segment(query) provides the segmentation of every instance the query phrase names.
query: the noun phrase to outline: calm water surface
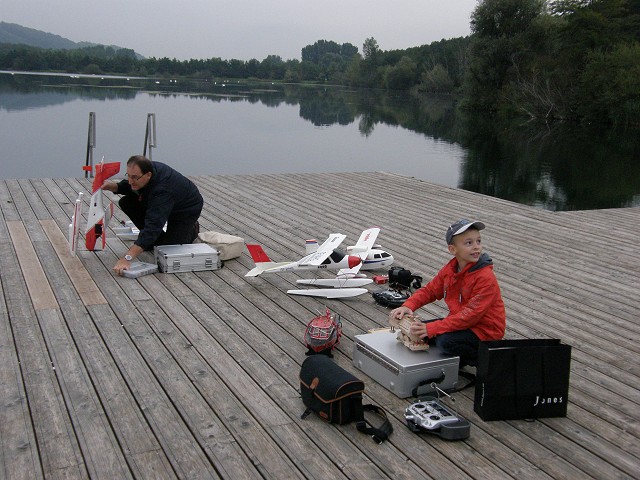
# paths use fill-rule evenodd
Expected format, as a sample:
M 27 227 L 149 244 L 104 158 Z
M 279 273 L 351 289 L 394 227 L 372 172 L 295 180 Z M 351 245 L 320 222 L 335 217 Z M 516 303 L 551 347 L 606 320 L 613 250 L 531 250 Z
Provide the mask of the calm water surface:
M 16 75 L 0 73 L 0 178 L 80 177 L 86 159 L 89 112 L 96 112 L 95 161 L 124 161 L 132 154 L 143 153 L 147 113 L 155 113 L 157 148 L 153 149 L 153 159 L 168 163 L 188 175 L 308 172 L 350 172 L 383 171 L 392 172 L 553 210 L 601 208 L 640 205 L 640 168 L 638 160 L 638 132 L 593 132 L 527 125 L 499 125 L 487 118 L 461 118 L 449 99 L 429 99 L 420 102 L 408 97 L 330 87 L 312 87 L 264 85 L 253 86 L 216 82 L 155 81 L 118 78 Z

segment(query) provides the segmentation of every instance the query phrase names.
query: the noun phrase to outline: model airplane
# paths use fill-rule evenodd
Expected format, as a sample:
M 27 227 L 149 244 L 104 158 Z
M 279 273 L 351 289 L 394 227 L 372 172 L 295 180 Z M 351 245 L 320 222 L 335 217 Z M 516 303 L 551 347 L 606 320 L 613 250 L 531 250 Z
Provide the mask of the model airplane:
M 114 208 L 112 201 L 106 208 L 103 208 L 102 198 L 103 196 L 101 188 L 105 180 L 106 180 L 120 171 L 120 162 L 104 163 L 104 157 L 101 162 L 95 166 L 95 175 L 92 186 L 92 193 L 87 221 L 87 226 L 85 230 L 86 248 L 91 251 L 95 250 L 95 246 L 98 238 L 101 238 L 103 250 L 106 246 L 106 226 L 113 214 Z
M 346 250 L 347 254 L 359 255 L 363 262 L 350 272 L 349 269 L 340 270 L 337 276 L 350 278 L 358 275 L 358 270 L 375 270 L 385 268 L 394 264 L 394 257 L 386 251 L 382 250 L 381 246 L 374 243 L 380 230 L 378 227 L 363 231 L 356 245 L 352 246 L 347 246 Z M 318 244 L 316 240 L 307 240 L 306 245 L 306 254 L 314 253 L 318 248 Z M 364 251 L 367 255 L 362 255 Z
M 330 270 L 349 269 L 361 264 L 362 260 L 359 256 L 346 255 L 342 252 L 335 250 L 342 242 L 346 236 L 342 234 L 334 233 L 314 252 L 306 255 L 298 261 L 290 262 L 274 262 L 269 258 L 260 245 L 248 244 L 247 247 L 255 263 L 255 267 L 244 276 L 248 277 L 257 276 L 264 273 L 278 273 L 294 271 L 326 269 Z
M 334 288 L 320 289 L 288 290 L 289 294 L 301 295 L 320 296 L 327 298 L 344 298 L 360 295 L 368 291 L 363 288 L 357 288 L 373 282 L 358 273 L 371 252 L 380 229 L 375 227 L 363 231 L 356 245 L 349 247 L 349 256 L 337 248 L 347 236 L 338 233 L 332 234 L 319 248 L 315 240 L 307 241 L 306 256 L 295 262 L 274 262 L 270 260 L 260 245 L 246 245 L 255 263 L 255 267 L 244 276 L 255 276 L 265 273 L 279 273 L 293 271 L 326 269 L 338 271 L 335 279 L 301 279 L 296 282 L 300 284 Z M 384 259 L 393 261 L 393 257 L 387 254 Z
M 70 252 L 72 256 L 76 256 L 77 247 L 77 243 L 79 238 L 79 231 L 80 233 L 79 222 L 81 217 L 82 201 L 82 197 L 83 193 L 79 191 L 79 194 L 75 202 L 74 211 L 72 218 L 71 224 L 69 226 L 69 242 Z

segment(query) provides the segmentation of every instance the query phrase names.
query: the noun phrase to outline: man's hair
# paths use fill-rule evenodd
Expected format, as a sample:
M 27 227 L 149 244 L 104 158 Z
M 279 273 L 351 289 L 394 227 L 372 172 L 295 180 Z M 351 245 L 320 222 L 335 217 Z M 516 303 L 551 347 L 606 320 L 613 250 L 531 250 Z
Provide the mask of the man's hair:
M 131 166 L 133 165 L 138 166 L 141 171 L 143 175 L 149 172 L 153 172 L 153 166 L 152 161 L 142 155 L 134 155 L 129 158 L 127 162 L 127 166 Z

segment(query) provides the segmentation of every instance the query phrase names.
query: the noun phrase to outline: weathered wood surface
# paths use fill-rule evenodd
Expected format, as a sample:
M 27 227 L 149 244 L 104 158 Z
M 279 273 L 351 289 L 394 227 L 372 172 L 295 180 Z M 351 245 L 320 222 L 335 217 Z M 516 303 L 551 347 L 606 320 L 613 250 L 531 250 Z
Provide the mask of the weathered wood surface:
M 0 426 L 1 478 L 230 478 L 637 478 L 640 474 L 640 323 L 638 319 L 640 208 L 554 213 L 409 178 L 382 173 L 195 176 L 206 202 L 201 221 L 202 229 L 231 233 L 261 244 L 275 261 L 299 259 L 306 239 L 341 231 L 351 245 L 366 226 L 381 226 L 379 241 L 405 267 L 428 278 L 449 259 L 443 240 L 445 226 L 463 216 L 484 221 L 483 241 L 494 262 L 508 312 L 508 338 L 558 338 L 573 347 L 568 417 L 525 421 L 483 422 L 473 411 L 473 389 L 456 394 L 458 411 L 473 424 L 469 440 L 449 443 L 434 436 L 413 434 L 404 424 L 403 409 L 411 399 L 399 399 L 351 366 L 354 335 L 387 325 L 387 310 L 375 304 L 369 295 L 343 301 L 287 296 L 298 275 L 269 275 L 248 279 L 243 276 L 253 265 L 247 253 L 215 272 L 156 274 L 130 280 L 112 275 L 111 267 L 129 245 L 111 234 L 106 251 L 79 251 L 75 258 L 67 254 L 65 238 L 78 190 L 88 202 L 90 181 L 82 179 L 7 180 L 0 182 Z M 301 420 L 298 373 L 306 349 L 301 338 L 307 321 L 326 306 L 342 315 L 344 335 L 334 359 L 365 380 L 367 399 L 386 408 L 396 429 L 389 442 L 379 446 L 351 425 L 336 427 L 313 417 Z M 445 304 L 425 306 L 423 316 L 442 314 Z M 116 208 L 116 221 L 124 219 Z

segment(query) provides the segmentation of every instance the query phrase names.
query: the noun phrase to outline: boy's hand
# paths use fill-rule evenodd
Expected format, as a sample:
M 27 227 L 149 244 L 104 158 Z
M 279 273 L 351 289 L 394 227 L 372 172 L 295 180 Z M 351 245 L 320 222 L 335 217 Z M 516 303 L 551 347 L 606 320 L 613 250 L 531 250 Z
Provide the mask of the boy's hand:
M 400 319 L 405 315 L 409 316 L 413 316 L 413 311 L 407 307 L 405 306 L 401 306 L 392 310 L 389 314 L 389 318 L 391 319 L 395 318 L 396 319 Z
M 413 321 L 410 326 L 410 335 L 424 339 L 428 336 L 427 328 L 427 324 L 420 321 Z

